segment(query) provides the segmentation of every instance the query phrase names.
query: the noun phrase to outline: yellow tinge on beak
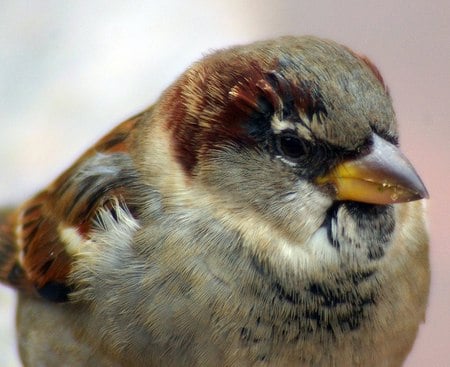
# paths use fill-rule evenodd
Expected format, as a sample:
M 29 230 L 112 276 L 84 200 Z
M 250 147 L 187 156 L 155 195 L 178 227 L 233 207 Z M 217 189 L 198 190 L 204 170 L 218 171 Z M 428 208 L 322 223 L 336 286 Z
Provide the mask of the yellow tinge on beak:
M 360 158 L 344 162 L 340 164 L 327 174 L 317 179 L 317 184 L 322 185 L 328 184 L 334 186 L 337 200 L 347 200 L 375 204 L 386 204 L 406 202 L 429 197 L 427 190 L 412 165 L 396 146 L 374 134 L 370 153 Z

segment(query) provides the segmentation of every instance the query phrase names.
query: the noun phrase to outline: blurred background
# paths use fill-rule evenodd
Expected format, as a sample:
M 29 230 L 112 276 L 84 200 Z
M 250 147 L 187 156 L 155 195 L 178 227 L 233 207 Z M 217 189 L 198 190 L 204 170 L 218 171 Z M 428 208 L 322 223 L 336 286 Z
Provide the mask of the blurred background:
M 20 202 L 50 182 L 82 152 L 116 124 L 154 102 L 160 93 L 190 64 L 206 53 L 218 48 L 283 35 L 312 34 L 334 39 L 371 58 L 381 71 L 390 88 L 400 125 L 402 148 L 422 177 L 431 195 L 428 205 L 431 235 L 432 287 L 426 323 L 421 327 L 419 337 L 405 366 L 448 366 L 450 341 L 450 272 L 449 224 L 450 204 L 450 1 L 392 0 L 345 1 L 323 0 L 308 1 L 230 0 L 224 2 L 209 0 L 173 1 L 136 1 L 98 0 L 89 2 L 0 0 L 0 205 Z M 0 366 L 19 366 L 14 338 L 14 292 L 0 286 Z

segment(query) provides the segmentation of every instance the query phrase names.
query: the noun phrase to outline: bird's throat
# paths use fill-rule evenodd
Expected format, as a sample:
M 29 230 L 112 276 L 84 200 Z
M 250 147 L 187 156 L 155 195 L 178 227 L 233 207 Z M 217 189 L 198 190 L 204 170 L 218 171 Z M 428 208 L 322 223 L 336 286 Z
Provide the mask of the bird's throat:
M 395 226 L 394 210 L 392 205 L 379 205 L 365 204 L 353 202 L 336 202 L 328 210 L 322 226 L 326 228 L 329 245 L 335 247 L 344 263 L 348 261 L 364 263 L 381 259 L 390 245 Z

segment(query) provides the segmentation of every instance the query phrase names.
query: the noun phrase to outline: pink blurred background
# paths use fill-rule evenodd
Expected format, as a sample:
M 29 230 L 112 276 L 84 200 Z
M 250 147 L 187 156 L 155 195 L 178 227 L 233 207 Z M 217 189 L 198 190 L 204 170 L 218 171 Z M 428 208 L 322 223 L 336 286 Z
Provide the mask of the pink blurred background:
M 0 5 L 0 162 L 2 173 L 0 184 L 0 204 L 16 203 L 44 186 L 66 167 L 88 146 L 117 123 L 152 103 L 166 86 L 191 63 L 210 50 L 234 44 L 289 34 L 313 34 L 334 39 L 371 58 L 380 69 L 390 88 L 401 129 L 401 147 L 420 173 L 430 192 L 429 211 L 431 238 L 432 288 L 426 323 L 421 327 L 419 338 L 405 366 L 448 366 L 450 343 L 450 262 L 449 236 L 450 158 L 450 0 L 428 2 L 416 0 L 408 1 L 281 1 L 257 0 L 217 2 L 203 1 L 127 2 L 118 0 L 82 2 L 2 0 Z M 0 366 L 18 366 L 14 340 L 14 293 L 0 286 Z

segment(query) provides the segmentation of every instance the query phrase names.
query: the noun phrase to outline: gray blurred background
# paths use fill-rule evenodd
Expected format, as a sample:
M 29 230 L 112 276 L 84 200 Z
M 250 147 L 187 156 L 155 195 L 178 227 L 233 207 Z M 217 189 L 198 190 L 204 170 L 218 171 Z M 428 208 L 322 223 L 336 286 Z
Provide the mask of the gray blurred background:
M 327 0 L 304 1 L 230 0 L 222 2 L 196 0 L 192 1 L 44 1 L 0 0 L 0 166 L 2 171 L 0 183 L 0 205 L 17 203 L 49 183 L 81 153 L 117 123 L 148 106 L 187 66 L 208 51 L 230 45 L 283 35 L 313 34 L 334 39 L 371 58 L 380 69 L 390 88 L 400 125 L 402 149 L 414 164 L 430 191 L 429 211 L 431 238 L 432 288 L 426 323 L 421 327 L 419 338 L 405 366 L 448 366 L 450 342 L 450 253 L 449 245 L 450 144 L 450 0 L 422 1 L 418 0 L 402 1 L 339 1 Z M 14 293 L 0 286 L 0 366 L 18 366 L 14 338 Z

